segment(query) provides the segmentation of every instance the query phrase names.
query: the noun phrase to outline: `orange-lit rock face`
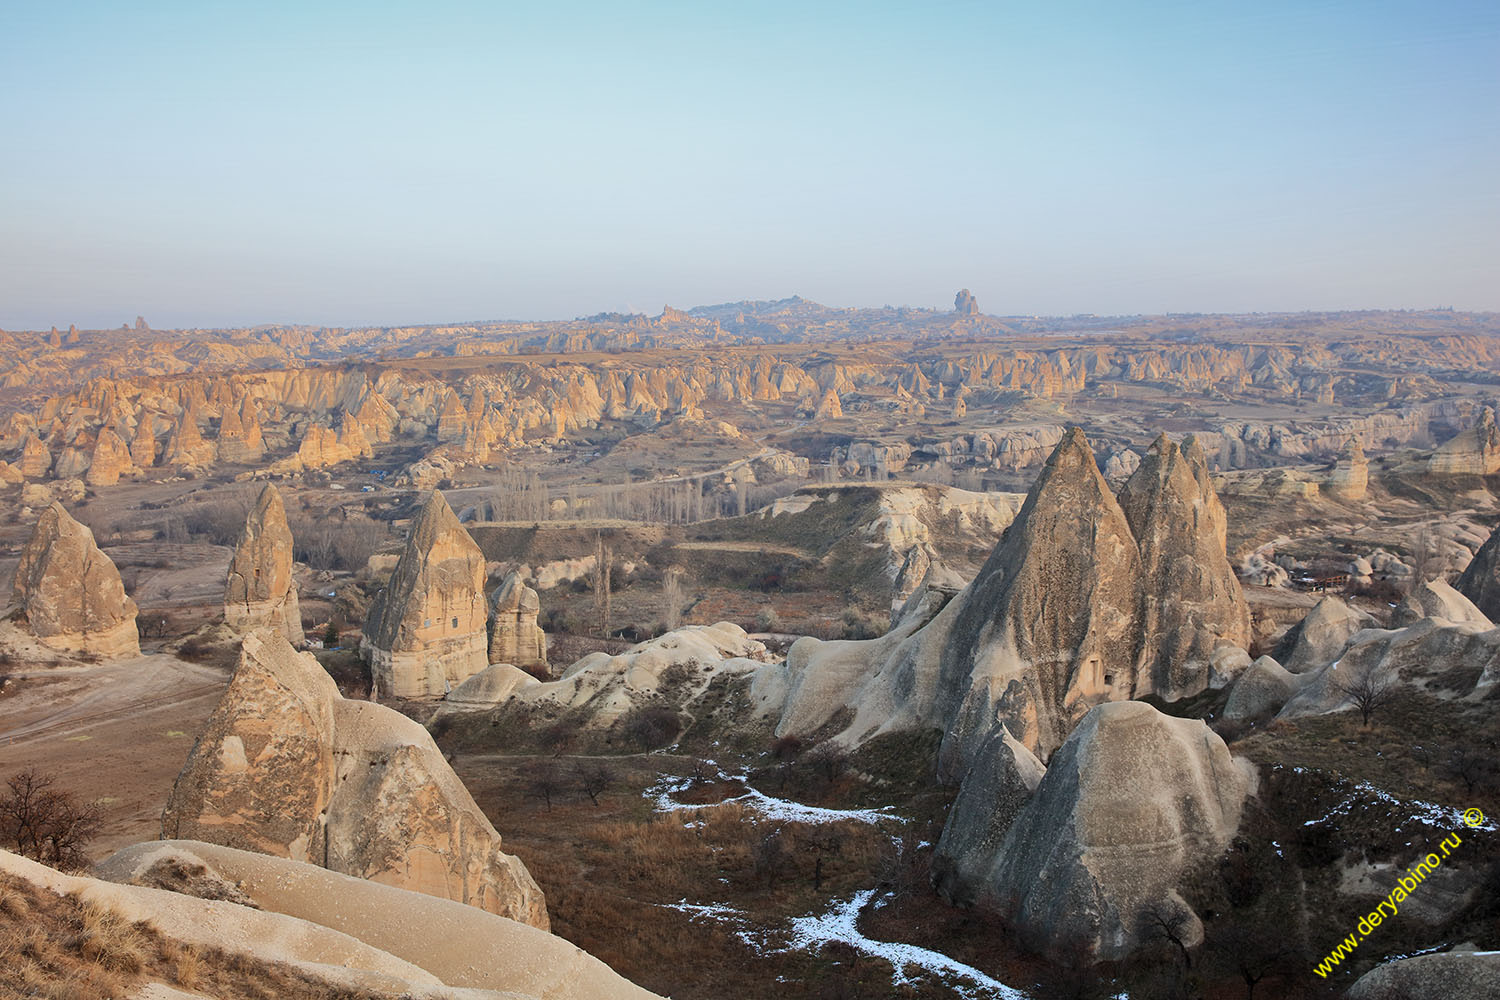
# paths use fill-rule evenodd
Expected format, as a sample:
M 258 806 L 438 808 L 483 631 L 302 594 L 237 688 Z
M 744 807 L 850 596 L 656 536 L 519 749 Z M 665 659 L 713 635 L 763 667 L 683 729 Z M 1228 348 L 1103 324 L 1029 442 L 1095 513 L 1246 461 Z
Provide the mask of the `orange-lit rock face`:
M 439 697 L 488 665 L 487 603 L 483 591 L 484 557 L 439 492 L 434 491 L 413 524 L 410 537 L 388 585 L 377 597 L 365 622 L 361 651 L 369 663 L 380 693 L 399 697 Z
M 543 929 L 549 925 L 544 898 L 523 863 L 501 851 L 501 840 L 422 726 L 381 705 L 342 699 L 328 675 L 309 654 L 295 652 L 277 632 L 263 629 L 244 638 L 240 663 L 229 687 L 195 744 L 163 813 L 163 833 L 169 838 L 190 838 L 309 863 L 338 872 L 469 904 Z
M 242 530 L 226 580 L 224 611 L 226 625 L 241 632 L 263 627 L 277 628 L 291 642 L 300 642 L 303 637 L 297 589 L 293 577 L 293 539 L 288 527 L 280 494 L 273 485 L 267 485 L 262 491 Z
M 26 626 L 40 641 L 59 650 L 80 651 L 111 657 L 140 655 L 136 623 L 137 605 L 126 593 L 119 573 L 112 561 L 97 548 L 91 531 L 68 515 L 62 506 L 54 502 L 41 516 L 21 556 L 15 575 L 14 595 L 26 615 Z

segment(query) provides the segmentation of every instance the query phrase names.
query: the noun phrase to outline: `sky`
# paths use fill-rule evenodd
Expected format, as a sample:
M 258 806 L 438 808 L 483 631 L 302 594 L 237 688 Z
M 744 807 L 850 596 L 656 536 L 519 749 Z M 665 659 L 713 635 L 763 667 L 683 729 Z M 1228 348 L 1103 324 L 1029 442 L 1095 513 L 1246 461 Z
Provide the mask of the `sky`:
M 108 328 L 144 315 L 155 328 L 262 324 L 388 325 L 492 319 L 555 319 L 799 294 L 834 306 L 948 306 L 963 286 L 993 315 L 1442 307 L 1500 311 L 1500 5 L 1490 0 L 1098 3 L 922 2 L 448 3 L 89 3 L 0 1 L 0 329 Z

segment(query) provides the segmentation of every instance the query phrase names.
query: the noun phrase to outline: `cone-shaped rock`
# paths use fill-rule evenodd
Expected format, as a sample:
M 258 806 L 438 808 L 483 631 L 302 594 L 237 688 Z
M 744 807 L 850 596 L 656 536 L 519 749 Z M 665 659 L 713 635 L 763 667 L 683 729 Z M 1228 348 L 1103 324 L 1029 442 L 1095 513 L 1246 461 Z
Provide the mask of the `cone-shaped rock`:
M 225 624 L 242 632 L 264 627 L 277 628 L 291 643 L 301 643 L 303 634 L 296 584 L 293 578 L 293 539 L 286 519 L 283 502 L 275 486 L 268 484 L 262 490 L 242 529 L 227 576 L 224 603 Z
M 956 779 L 1002 722 L 1019 743 L 1044 759 L 1061 744 L 1075 723 L 1096 703 L 1130 697 L 1135 688 L 1142 616 L 1141 557 L 1125 516 L 1102 477 L 1083 433 L 1076 427 L 1065 432 L 1015 519 L 969 588 L 957 599 L 962 602 L 941 657 L 938 698 L 946 729 L 939 762 L 940 775 Z
M 422 726 L 381 705 L 343 699 L 325 671 L 310 654 L 296 652 L 278 632 L 262 629 L 245 637 L 237 670 L 178 777 L 162 819 L 163 837 L 204 841 L 313 864 L 342 873 L 458 901 L 545 929 L 548 923 L 543 895 L 521 861 L 501 851 L 501 840 Z
M 1241 587 L 1226 555 L 1227 516 L 1210 483 L 1206 461 L 1194 438 L 1186 438 L 1183 449 L 1161 434 L 1123 488 L 1118 500 L 1139 546 L 1144 574 L 1143 673 L 1137 680 L 1137 696 L 1153 692 L 1170 700 L 1198 693 L 1208 685 L 1211 652 L 1217 639 L 1226 639 L 1244 647 L 1249 641 L 1250 615 Z
M 52 467 L 53 459 L 50 451 L 45 443 L 34 434 L 28 434 L 22 449 L 22 454 L 18 464 L 24 476 L 30 479 L 36 479 L 44 477 Z
M 537 592 L 524 584 L 519 573 L 509 573 L 494 593 L 491 607 L 488 657 L 489 663 L 506 663 L 523 668 L 546 668 L 547 662 L 545 634 L 538 623 L 540 606 Z
M 28 630 L 46 645 L 62 650 L 87 652 L 110 657 L 139 656 L 139 637 L 136 623 L 137 605 L 125 592 L 119 572 L 111 560 L 98 549 L 90 529 L 73 519 L 59 503 L 53 503 L 42 513 L 20 559 L 15 575 L 14 598 L 23 608 Z
M 1223 741 L 1200 721 L 1168 717 L 1139 702 L 1099 705 L 1088 714 L 1054 756 L 1033 795 L 1016 816 L 980 882 L 956 887 L 979 906 L 1004 916 L 1026 945 L 1065 961 L 1123 959 L 1140 940 L 1139 913 L 1149 906 L 1181 912 L 1185 919 L 1184 935 L 1190 945 L 1202 938 L 1201 924 L 1176 893 L 1179 881 L 1193 864 L 1217 855 L 1236 832 L 1245 795 L 1254 789 L 1253 771 L 1233 761 Z
M 451 688 L 487 667 L 487 602 L 483 590 L 486 561 L 439 491 L 433 491 L 414 521 L 406 545 L 387 587 L 376 596 L 365 621 L 361 649 L 380 693 L 403 698 L 441 697 Z

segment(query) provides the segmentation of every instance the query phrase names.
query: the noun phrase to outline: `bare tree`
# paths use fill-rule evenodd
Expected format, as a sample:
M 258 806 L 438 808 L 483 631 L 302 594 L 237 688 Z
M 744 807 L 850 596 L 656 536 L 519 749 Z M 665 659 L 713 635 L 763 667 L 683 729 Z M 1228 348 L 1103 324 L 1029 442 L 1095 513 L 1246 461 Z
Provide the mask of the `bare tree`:
M 8 793 L 0 796 L 0 835 L 5 843 L 14 845 L 15 852 L 38 862 L 62 869 L 78 869 L 89 864 L 84 848 L 97 833 L 102 823 L 101 812 L 95 804 L 79 804 L 71 793 L 55 788 L 55 780 L 30 767 L 9 778 L 6 783 Z
M 1353 703 L 1361 714 L 1363 725 L 1368 727 L 1372 716 L 1395 700 L 1399 689 L 1393 677 L 1378 670 L 1374 663 L 1354 668 L 1345 676 L 1334 676 L 1330 682 L 1330 687 Z
M 1192 913 L 1183 905 L 1169 901 L 1163 901 L 1145 905 L 1137 912 L 1137 933 L 1143 940 L 1169 943 L 1179 952 L 1185 969 L 1191 969 L 1192 965 L 1188 939 L 1194 919 Z
M 598 796 L 613 786 L 615 779 L 613 771 L 608 765 L 601 761 L 585 761 L 574 765 L 573 772 L 575 781 L 579 789 L 585 793 L 596 807 L 600 804 Z
M 1492 787 L 1496 783 L 1497 771 L 1492 754 L 1471 746 L 1459 746 L 1452 750 L 1445 761 L 1443 767 L 1444 774 L 1464 784 L 1466 791 L 1472 794 L 1476 789 Z
M 529 783 L 527 797 L 543 799 L 548 811 L 552 808 L 553 799 L 561 796 L 566 787 L 562 775 L 555 766 L 549 764 L 536 772 Z

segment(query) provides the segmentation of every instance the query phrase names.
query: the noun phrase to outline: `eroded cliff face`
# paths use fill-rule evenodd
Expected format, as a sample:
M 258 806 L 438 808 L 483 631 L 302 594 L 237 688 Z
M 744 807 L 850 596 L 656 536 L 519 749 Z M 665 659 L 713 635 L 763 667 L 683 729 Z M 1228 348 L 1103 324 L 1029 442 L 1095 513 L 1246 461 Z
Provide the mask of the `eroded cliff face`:
M 791 402 L 816 422 L 840 421 L 858 411 L 965 419 L 977 408 L 1090 393 L 1109 395 L 1120 385 L 1143 383 L 1174 391 L 1338 402 L 1348 391 L 1381 403 L 1379 414 L 1289 422 L 1225 422 L 1201 437 L 1210 466 L 1227 470 L 1274 460 L 1332 456 L 1353 436 L 1366 445 L 1420 440 L 1436 423 L 1461 427 L 1478 418 L 1453 400 L 1432 401 L 1443 387 L 1426 376 L 1392 376 L 1383 396 L 1369 382 L 1340 374 L 1346 365 L 1372 363 L 1372 346 L 1357 340 L 1328 347 L 1317 343 L 1241 347 L 1132 342 L 1038 350 L 886 351 L 836 357 L 770 348 L 714 350 L 700 343 L 664 362 L 621 356 L 598 362 L 533 362 L 519 356 L 481 368 L 297 367 L 289 355 L 279 368 L 256 355 L 234 374 L 192 375 L 190 365 L 159 367 L 121 345 L 138 369 L 122 361 L 82 386 L 12 414 L 0 430 L 0 445 L 27 478 L 81 476 L 89 468 L 104 428 L 128 442 L 132 463 L 121 476 L 154 466 L 206 472 L 220 465 L 261 465 L 287 475 L 359 460 L 373 447 L 398 439 L 430 442 L 434 456 L 459 464 L 483 464 L 524 441 L 550 441 L 612 420 L 646 430 L 682 419 L 702 419 L 705 405 Z M 969 429 L 922 446 L 966 465 L 1011 471 L 1039 464 L 1060 438 L 1060 424 Z M 821 456 L 854 470 L 903 468 L 912 442 L 856 442 L 865 452 Z M 1417 364 L 1487 364 L 1498 360 L 1458 337 L 1438 350 L 1426 341 L 1408 345 Z M 410 331 L 320 332 L 355 352 Z M 288 350 L 322 343 L 317 337 L 280 332 Z M 106 444 L 100 476 L 119 463 L 112 440 Z M 239 344 L 214 359 L 220 369 L 234 368 Z M 1473 459 L 1455 455 L 1438 460 L 1456 468 L 1473 468 Z M 704 321 L 685 317 L 685 326 L 697 330 Z
M 396 712 L 373 703 L 345 701 L 314 657 L 294 651 L 278 631 L 266 629 L 246 636 L 234 678 L 195 744 L 170 796 L 162 821 L 164 837 L 194 839 L 314 864 L 330 870 L 465 903 L 545 929 L 548 923 L 543 896 L 520 860 L 501 852 L 501 839 L 453 772 L 424 728 Z
M 488 666 L 488 602 L 484 595 L 485 565 L 483 554 L 459 522 L 440 492 L 433 491 L 413 522 L 411 532 L 388 585 L 377 595 L 364 622 L 360 653 L 370 665 L 375 685 L 382 695 L 406 698 L 439 697 Z
M 44 509 L 22 554 L 15 573 L 13 597 L 25 614 L 25 628 L 47 645 L 60 650 L 86 652 L 111 658 L 140 655 L 136 604 L 126 593 L 117 567 L 95 544 L 91 530 L 74 520 L 58 502 Z

